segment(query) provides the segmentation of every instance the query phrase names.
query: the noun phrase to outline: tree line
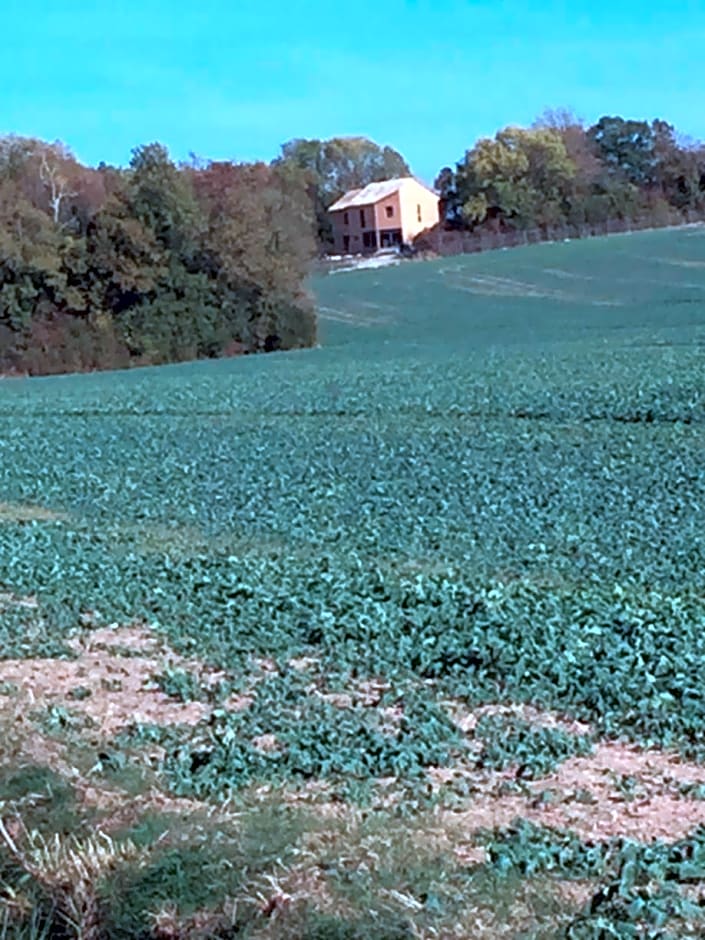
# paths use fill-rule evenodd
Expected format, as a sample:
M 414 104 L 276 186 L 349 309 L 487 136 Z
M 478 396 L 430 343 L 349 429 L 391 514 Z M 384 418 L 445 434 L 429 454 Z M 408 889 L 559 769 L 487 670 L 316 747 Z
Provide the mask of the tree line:
M 289 165 L 244 164 L 195 161 L 177 167 L 160 143 L 137 147 L 127 168 L 84 166 L 62 145 L 14 137 L 0 138 L 0 371 L 34 374 L 120 367 L 312 345 L 316 338 L 314 304 L 303 286 L 315 245 L 314 213 L 302 173 Z
M 509 126 L 497 132 L 494 137 L 479 139 L 455 164 L 443 167 L 434 182 L 441 204 L 439 228 L 474 237 L 481 244 L 521 243 L 523 233 L 538 238 L 566 228 L 579 234 L 620 229 L 633 222 L 654 226 L 705 216 L 705 145 L 682 137 L 672 125 L 661 119 L 646 121 L 606 115 L 589 127 L 569 110 L 547 110 L 528 128 Z M 360 137 L 329 140 L 293 140 L 284 145 L 275 165 L 287 165 L 304 173 L 315 216 L 318 251 L 323 253 L 331 248 L 331 230 L 326 208 L 347 190 L 386 178 L 410 175 L 409 165 L 399 152 Z M 434 238 L 422 237 L 419 244 L 433 247 Z
M 705 210 L 705 146 L 682 138 L 671 124 L 659 119 L 650 122 L 605 115 L 589 128 L 568 111 L 547 111 L 530 128 L 508 127 L 498 131 L 494 137 L 481 139 L 453 166 L 442 169 L 435 183 L 441 197 L 443 225 L 471 232 L 515 232 L 530 229 L 549 230 L 569 225 L 578 230 L 636 218 L 656 225 L 678 220 L 684 214 L 702 214 Z
M 410 171 L 399 153 L 362 138 L 336 138 L 325 141 L 294 140 L 282 145 L 280 156 L 269 164 L 200 161 L 175 164 L 164 145 L 154 143 L 134 149 L 127 168 L 83 166 L 63 144 L 11 136 L 0 138 L 0 373 L 36 374 L 166 363 L 181 360 L 310 346 L 316 341 L 316 313 L 305 283 L 312 259 L 327 249 L 331 230 L 326 208 L 347 189 Z
M 154 143 L 135 149 L 128 167 L 84 166 L 62 144 L 10 136 L 0 139 L 0 372 L 43 373 L 129 366 L 309 346 L 316 342 L 316 317 L 305 283 L 312 259 L 331 249 L 330 204 L 350 189 L 412 172 L 400 152 L 362 137 L 290 140 L 270 164 L 191 160 L 177 165 L 162 144 Z M 508 127 L 475 143 L 454 166 L 443 167 L 435 182 L 442 206 L 436 234 L 445 230 L 482 246 L 519 243 L 522 236 L 547 237 L 563 227 L 584 234 L 626 224 L 629 219 L 656 226 L 686 218 L 705 218 L 705 146 L 682 138 L 670 123 L 605 116 L 589 128 L 567 111 L 549 111 L 528 128 Z M 434 247 L 433 237 L 421 237 L 419 244 Z

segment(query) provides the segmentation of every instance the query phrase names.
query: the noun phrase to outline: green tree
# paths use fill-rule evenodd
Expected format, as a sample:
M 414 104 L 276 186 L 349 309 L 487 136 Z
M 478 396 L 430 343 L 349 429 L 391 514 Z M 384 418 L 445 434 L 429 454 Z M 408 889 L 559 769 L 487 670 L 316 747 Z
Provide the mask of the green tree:
M 603 116 L 588 132 L 588 136 L 596 145 L 601 161 L 611 174 L 624 177 L 636 186 L 646 186 L 655 184 L 658 174 L 657 140 L 654 126 L 663 122 L 656 122 L 652 125 L 645 121 L 626 120 L 618 116 Z M 664 124 L 659 130 L 663 140 L 667 126 L 669 134 L 672 129 Z
M 548 109 L 532 125 L 537 128 L 547 128 L 560 135 L 569 157 L 575 168 L 575 175 L 564 203 L 566 221 L 575 225 L 600 225 L 612 220 L 630 217 L 638 214 L 643 208 L 643 196 L 638 187 L 623 174 L 615 173 L 601 160 L 599 147 L 580 119 L 567 109 Z
M 574 186 L 582 191 L 602 177 L 604 168 L 599 158 L 596 145 L 590 138 L 584 121 L 568 108 L 545 109 L 531 126 L 536 129 L 548 129 L 560 136 L 564 144 L 569 158 L 575 167 Z
M 493 139 L 481 139 L 466 155 L 451 178 L 446 171 L 439 181 L 452 196 L 456 208 L 468 224 L 475 225 L 493 219 L 521 228 L 534 224 L 551 224 L 561 219 L 576 171 L 560 135 L 549 128 L 526 129 L 509 127 L 498 132 Z
M 191 185 L 189 175 L 178 168 L 169 157 L 168 150 L 160 143 L 152 143 L 133 150 L 128 177 L 127 193 L 132 213 L 139 221 L 152 230 L 160 243 L 166 248 L 182 252 L 188 249 L 188 241 L 198 237 L 201 222 L 199 210 Z
M 273 163 L 278 167 L 287 166 L 297 168 L 305 173 L 306 187 L 311 201 L 316 222 L 319 246 L 325 249 L 332 241 L 330 221 L 327 214 L 328 207 L 348 190 L 362 187 L 373 182 L 410 175 L 410 168 L 400 153 L 388 146 L 381 146 L 365 137 L 337 137 L 326 140 L 308 139 L 294 139 L 282 145 L 281 154 Z
M 241 165 L 221 161 L 194 172 L 194 187 L 206 220 L 202 266 L 218 276 L 228 302 L 225 307 L 230 317 L 241 320 L 241 327 L 234 339 L 259 350 L 310 344 L 315 341 L 315 319 L 312 302 L 302 287 L 315 248 L 312 210 L 301 173 L 291 166 L 257 164 Z

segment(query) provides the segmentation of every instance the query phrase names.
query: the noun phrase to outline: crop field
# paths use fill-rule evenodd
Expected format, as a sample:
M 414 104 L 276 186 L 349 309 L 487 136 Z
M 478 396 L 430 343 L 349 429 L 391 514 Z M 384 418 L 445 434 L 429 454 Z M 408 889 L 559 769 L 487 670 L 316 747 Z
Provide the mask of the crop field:
M 320 940 L 516 937 L 697 937 L 705 932 L 705 227 L 692 227 L 334 274 L 313 281 L 320 317 L 319 349 L 107 374 L 0 382 L 0 937 L 233 937 Z

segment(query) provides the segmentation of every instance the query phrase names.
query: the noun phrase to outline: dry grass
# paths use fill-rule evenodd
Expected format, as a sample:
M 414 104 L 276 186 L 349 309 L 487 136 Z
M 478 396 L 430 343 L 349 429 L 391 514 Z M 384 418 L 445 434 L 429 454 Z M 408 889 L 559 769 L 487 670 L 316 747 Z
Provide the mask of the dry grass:
M 98 895 L 99 882 L 114 869 L 127 863 L 137 866 L 144 862 L 147 854 L 128 841 L 115 842 L 100 832 L 94 836 L 83 840 L 74 837 L 62 838 L 56 835 L 49 841 L 37 832 L 27 832 L 20 824 L 13 833 L 0 821 L 0 838 L 16 863 L 51 897 L 56 908 L 57 919 L 71 925 L 79 940 L 100 940 L 103 936 L 102 917 Z M 14 906 L 21 915 L 27 901 L 16 893 L 6 891 L 4 901 L 10 911 Z

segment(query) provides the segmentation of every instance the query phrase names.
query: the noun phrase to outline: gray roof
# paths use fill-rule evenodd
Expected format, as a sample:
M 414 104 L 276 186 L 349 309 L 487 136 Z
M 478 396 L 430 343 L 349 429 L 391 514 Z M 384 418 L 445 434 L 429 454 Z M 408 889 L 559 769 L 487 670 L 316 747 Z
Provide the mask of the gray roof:
M 329 211 L 335 211 L 374 204 L 394 194 L 410 182 L 414 182 L 432 192 L 434 191 L 413 177 L 404 177 L 371 183 L 361 189 L 350 190 L 329 207 Z

